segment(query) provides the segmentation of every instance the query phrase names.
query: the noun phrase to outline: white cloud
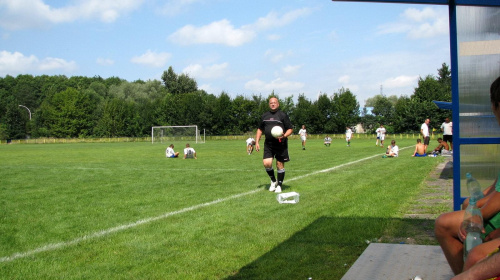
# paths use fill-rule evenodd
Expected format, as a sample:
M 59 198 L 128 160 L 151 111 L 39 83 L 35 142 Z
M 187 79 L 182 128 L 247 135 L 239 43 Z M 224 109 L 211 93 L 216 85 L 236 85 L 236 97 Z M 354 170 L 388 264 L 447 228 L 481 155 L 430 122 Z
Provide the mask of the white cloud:
M 292 55 L 292 53 L 291 51 L 283 52 L 276 52 L 275 50 L 271 49 L 268 50 L 267 49 L 264 55 L 272 62 L 275 63 L 277 63 L 281 61 L 285 58 Z
M 233 47 L 239 46 L 251 41 L 256 35 L 256 33 L 250 30 L 243 28 L 236 28 L 227 20 L 220 20 L 201 27 L 196 27 L 192 25 L 187 25 L 183 27 L 169 36 L 169 40 L 182 45 L 201 44 L 221 44 Z
M 182 72 L 187 74 L 191 77 L 198 78 L 211 79 L 223 77 L 226 73 L 226 69 L 227 69 L 229 64 L 227 63 L 224 63 L 220 64 L 215 64 L 208 66 L 205 67 L 199 64 L 194 64 L 190 65 L 185 68 L 184 68 Z
M 62 70 L 68 72 L 75 70 L 78 67 L 74 61 L 67 61 L 60 58 L 56 58 L 48 57 L 44 59 L 40 60 L 35 55 L 26 56 L 20 52 L 16 52 L 12 53 L 7 51 L 0 51 L 0 75 L 12 75 L 36 72 L 43 71 L 58 70 Z
M 302 17 L 310 15 L 313 11 L 309 8 L 302 8 L 288 12 L 281 16 L 274 12 L 270 13 L 264 17 L 259 18 L 255 23 L 251 25 L 254 28 L 261 30 L 269 29 L 273 28 L 282 27 L 287 25 Z
M 211 93 L 213 94 L 215 90 L 210 84 L 202 84 L 204 85 L 199 85 L 198 88 L 207 92 L 207 93 Z
M 38 69 L 42 71 L 48 71 L 52 70 L 63 69 L 67 71 L 72 71 L 76 69 L 76 63 L 73 61 L 67 62 L 69 61 L 63 60 L 65 59 L 48 57 L 42 60 L 41 60 L 39 64 L 38 65 Z
M 393 22 L 382 25 L 378 27 L 378 34 L 394 34 L 405 33 L 409 38 L 414 39 L 430 38 L 440 36 L 448 36 L 449 31 L 448 16 L 445 9 L 433 7 L 426 7 L 421 10 L 414 8 L 410 8 L 404 11 L 404 12 L 400 17 L 400 22 Z
M 147 51 L 147 52 L 139 56 L 136 56 L 131 59 L 131 62 L 136 64 L 140 64 L 153 67 L 164 67 L 167 63 L 171 56 L 171 54 L 169 53 L 163 52 L 157 53 L 150 50 Z
M 302 68 L 302 65 L 288 65 L 284 67 L 283 66 L 282 70 L 284 73 L 291 74 L 297 73 L 300 68 Z
M 277 34 L 271 34 L 267 36 L 267 39 L 271 41 L 276 41 L 282 38 L 281 37 L 281 36 Z
M 403 76 L 392 77 L 385 80 L 382 84 L 384 88 L 400 88 L 412 86 L 416 85 L 420 76 L 419 75 L 411 76 L 407 76 L 401 75 Z
M 277 79 L 267 82 L 257 79 L 252 80 L 245 83 L 245 89 L 251 90 L 257 93 L 263 93 L 265 94 L 270 93 L 273 91 L 278 94 L 294 94 L 301 91 L 300 90 L 304 87 L 304 83 L 299 82 L 287 81 L 277 78 Z
M 168 0 L 163 6 L 160 10 L 159 12 L 162 14 L 170 16 L 174 16 L 179 14 L 187 10 L 190 5 L 203 1 L 197 0 Z
M 103 66 L 107 66 L 114 65 L 114 60 L 110 59 L 102 58 L 98 58 L 96 61 L 96 63 Z
M 26 0 L 22 1 L 16 0 L 2 0 L 0 3 L 0 26 L 6 29 L 21 29 L 42 27 L 47 25 L 68 22 L 73 22 L 82 19 L 97 19 L 103 22 L 113 22 L 122 15 L 134 10 L 141 6 L 144 0 L 125 0 L 121 1 L 107 0 L 81 0 L 74 2 L 74 4 L 65 6 L 60 8 L 54 8 L 47 4 L 42 0 Z
M 233 26 L 229 20 L 225 19 L 213 22 L 209 24 L 199 27 L 192 25 L 187 25 L 176 31 L 168 37 L 168 40 L 181 45 L 204 44 L 220 44 L 235 47 L 245 44 L 255 39 L 259 31 L 273 28 L 282 27 L 291 23 L 299 18 L 310 14 L 311 10 L 307 8 L 303 8 L 288 12 L 281 16 L 275 13 L 269 13 L 266 17 L 260 18 L 253 24 L 244 25 L 239 28 Z M 277 35 L 270 35 L 269 39 L 274 40 L 278 39 Z
M 344 75 L 340 77 L 339 76 L 338 82 L 341 84 L 345 84 L 349 83 L 350 79 L 350 76 L 348 75 Z

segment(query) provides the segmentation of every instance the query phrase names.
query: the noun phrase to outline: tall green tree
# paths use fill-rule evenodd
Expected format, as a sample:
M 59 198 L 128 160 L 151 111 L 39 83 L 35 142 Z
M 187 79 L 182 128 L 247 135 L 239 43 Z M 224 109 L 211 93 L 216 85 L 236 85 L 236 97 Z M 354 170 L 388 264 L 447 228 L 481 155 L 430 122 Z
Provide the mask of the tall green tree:
M 69 87 L 67 90 L 57 93 L 49 99 L 47 99 L 42 103 L 41 110 L 41 121 L 47 128 L 51 136 L 60 138 L 75 137 L 83 137 L 92 135 L 92 129 L 94 126 L 92 115 L 96 107 L 95 102 L 91 99 L 89 95 L 85 94 L 81 91 Z
M 194 92 L 198 90 L 197 84 L 196 80 L 183 73 L 179 75 L 174 72 L 174 71 L 171 65 L 162 75 L 162 79 L 167 90 L 167 92 L 174 94 L 180 94 Z
M 359 114 L 360 116 L 359 104 L 357 100 L 355 95 L 348 89 L 341 88 L 338 92 L 334 93 L 332 100 L 333 102 L 334 112 L 336 123 L 336 129 L 335 133 L 344 133 L 346 126 L 353 127 L 358 123 L 360 119 Z

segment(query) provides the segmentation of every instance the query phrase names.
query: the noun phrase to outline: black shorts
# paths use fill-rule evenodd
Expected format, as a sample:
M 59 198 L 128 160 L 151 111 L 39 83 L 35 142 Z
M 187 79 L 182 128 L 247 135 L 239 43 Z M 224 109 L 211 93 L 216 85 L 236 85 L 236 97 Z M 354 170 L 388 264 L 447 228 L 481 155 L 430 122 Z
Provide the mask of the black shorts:
M 446 142 L 452 143 L 453 142 L 452 137 L 452 135 L 443 135 L 443 140 Z
M 265 142 L 264 144 L 264 148 L 263 159 L 270 158 L 276 158 L 276 160 L 282 162 L 286 162 L 290 161 L 288 153 L 288 147 L 286 139 L 284 143 L 276 142 Z
M 429 145 L 430 139 L 430 137 L 428 136 L 424 138 L 424 145 Z

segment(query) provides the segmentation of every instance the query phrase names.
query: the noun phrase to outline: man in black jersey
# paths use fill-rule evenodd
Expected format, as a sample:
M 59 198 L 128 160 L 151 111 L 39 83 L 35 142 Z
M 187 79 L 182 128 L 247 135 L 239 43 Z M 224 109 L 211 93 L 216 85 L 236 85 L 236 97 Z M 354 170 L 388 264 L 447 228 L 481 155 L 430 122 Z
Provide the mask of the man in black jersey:
M 270 111 L 263 114 L 261 122 L 257 130 L 255 148 L 258 153 L 260 149 L 259 141 L 263 133 L 265 135 L 263 159 L 263 164 L 271 180 L 269 191 L 279 193 L 281 192 L 281 188 L 285 175 L 284 163 L 289 161 L 287 137 L 293 133 L 292 125 L 287 114 L 279 110 L 279 100 L 275 97 L 271 97 L 269 100 Z M 282 136 L 275 138 L 271 135 L 271 129 L 275 126 L 280 126 L 284 132 Z M 274 170 L 272 166 L 273 158 L 276 158 L 277 180 L 274 174 Z

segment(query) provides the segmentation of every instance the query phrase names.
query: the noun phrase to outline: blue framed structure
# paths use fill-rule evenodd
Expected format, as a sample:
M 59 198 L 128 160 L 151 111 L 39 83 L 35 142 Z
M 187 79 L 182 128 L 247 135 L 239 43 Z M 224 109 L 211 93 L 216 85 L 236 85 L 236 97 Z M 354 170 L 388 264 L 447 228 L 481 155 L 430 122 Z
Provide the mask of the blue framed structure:
M 494 78 L 500 76 L 500 15 L 500 0 L 331 0 L 335 2 L 354 2 L 447 5 L 449 9 L 450 52 L 451 60 L 452 93 L 453 145 L 453 159 L 454 163 L 453 176 L 453 210 L 459 210 L 465 198 L 462 194 L 462 190 L 466 190 L 460 182 L 465 181 L 465 173 L 472 169 L 474 176 L 482 181 L 483 187 L 495 180 L 500 171 L 500 162 L 494 156 L 500 154 L 500 129 L 490 109 L 489 92 L 489 87 Z M 496 37 L 486 36 L 479 34 L 484 28 L 489 29 L 488 33 L 496 33 Z M 463 49 L 468 46 L 469 53 L 459 53 L 459 46 Z M 489 52 L 473 52 L 477 48 L 489 49 Z M 496 69 L 488 63 L 492 60 L 499 64 Z M 485 20 L 477 24 L 469 20 L 471 14 L 474 20 Z M 487 18 L 483 18 L 489 14 L 498 15 Z

